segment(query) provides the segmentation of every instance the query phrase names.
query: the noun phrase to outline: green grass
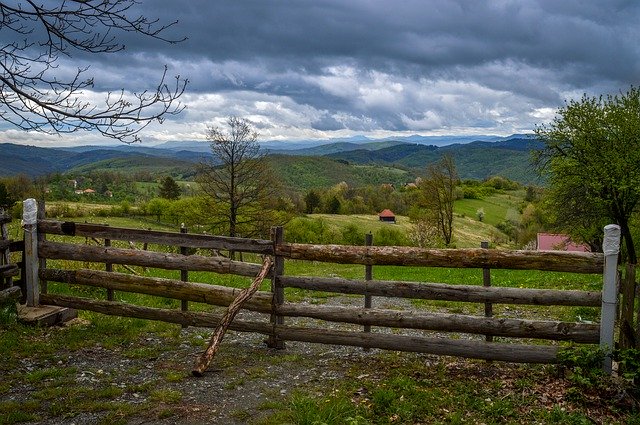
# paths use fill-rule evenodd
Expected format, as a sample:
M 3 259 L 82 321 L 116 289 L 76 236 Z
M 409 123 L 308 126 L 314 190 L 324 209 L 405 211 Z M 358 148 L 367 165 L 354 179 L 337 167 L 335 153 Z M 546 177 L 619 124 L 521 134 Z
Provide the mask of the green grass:
M 512 192 L 499 193 L 480 199 L 464 199 L 456 201 L 454 205 L 454 212 L 461 215 L 477 220 L 477 212 L 481 207 L 484 211 L 484 223 L 494 226 L 504 221 L 508 218 L 516 217 L 520 216 L 518 212 L 524 198 L 524 191 L 510 191 Z
M 327 387 L 310 384 L 292 394 L 278 406 L 268 406 L 275 412 L 259 423 L 266 425 L 285 423 L 300 424 L 413 424 L 417 423 L 450 424 L 474 423 L 497 424 L 501 423 L 586 424 L 594 420 L 583 406 L 562 401 L 561 405 L 549 404 L 547 397 L 563 396 L 568 388 L 556 385 L 555 389 L 548 386 L 554 382 L 553 368 L 537 366 L 489 366 L 482 363 L 441 361 L 434 363 L 421 357 L 390 353 L 370 359 L 365 374 L 361 365 L 351 361 L 348 378 L 338 381 Z M 612 400 L 602 400 L 599 413 L 601 423 L 624 423 L 616 420 L 626 415 L 629 423 L 636 423 L 638 416 L 626 411 Z

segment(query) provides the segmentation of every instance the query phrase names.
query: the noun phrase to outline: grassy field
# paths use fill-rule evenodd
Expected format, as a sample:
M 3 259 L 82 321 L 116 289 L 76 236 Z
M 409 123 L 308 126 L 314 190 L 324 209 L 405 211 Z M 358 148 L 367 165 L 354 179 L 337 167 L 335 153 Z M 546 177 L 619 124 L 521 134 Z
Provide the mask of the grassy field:
M 483 222 L 494 226 L 508 219 L 518 218 L 519 214 L 519 209 L 524 197 L 524 191 L 513 191 L 509 192 L 496 194 L 480 199 L 464 199 L 456 201 L 454 205 L 454 209 L 455 213 L 477 220 L 477 211 L 481 208 L 484 212 L 484 217 Z

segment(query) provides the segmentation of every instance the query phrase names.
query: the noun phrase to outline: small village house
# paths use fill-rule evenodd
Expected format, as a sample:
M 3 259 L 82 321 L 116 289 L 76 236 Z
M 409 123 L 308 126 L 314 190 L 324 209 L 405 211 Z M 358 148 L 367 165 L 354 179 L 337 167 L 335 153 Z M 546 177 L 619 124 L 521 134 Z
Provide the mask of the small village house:
M 379 213 L 379 220 L 383 222 L 391 222 L 396 223 L 396 219 L 395 215 L 392 211 L 388 209 L 384 209 L 383 211 Z

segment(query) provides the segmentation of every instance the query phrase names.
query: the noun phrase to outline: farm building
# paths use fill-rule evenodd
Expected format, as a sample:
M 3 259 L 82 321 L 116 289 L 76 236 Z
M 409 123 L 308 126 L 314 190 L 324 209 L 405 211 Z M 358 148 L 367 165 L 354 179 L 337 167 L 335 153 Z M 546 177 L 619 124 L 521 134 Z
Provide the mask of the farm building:
M 379 220 L 385 222 L 391 222 L 395 223 L 396 221 L 395 215 L 392 211 L 388 209 L 384 209 L 383 211 L 379 213 Z
M 589 252 L 590 250 L 588 246 L 584 244 L 578 244 L 572 241 L 568 235 L 561 234 L 541 233 L 537 233 L 537 251 L 548 250 L 570 251 L 579 252 Z

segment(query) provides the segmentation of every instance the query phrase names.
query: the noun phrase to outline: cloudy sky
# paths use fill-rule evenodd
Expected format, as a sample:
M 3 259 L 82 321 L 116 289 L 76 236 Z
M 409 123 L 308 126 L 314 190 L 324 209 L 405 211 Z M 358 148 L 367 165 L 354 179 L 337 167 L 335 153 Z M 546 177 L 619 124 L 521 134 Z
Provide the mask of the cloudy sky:
M 177 46 L 128 34 L 118 35 L 127 48 L 123 53 L 107 55 L 77 55 L 63 61 L 61 69 L 92 65 L 88 72 L 95 77 L 95 91 L 123 89 L 138 92 L 156 84 L 166 63 L 170 74 L 190 79 L 183 101 L 186 111 L 144 131 L 142 137 L 146 144 L 172 140 L 203 140 L 207 125 L 221 125 L 229 114 L 251 119 L 264 140 L 322 139 L 360 135 L 383 137 L 394 135 L 505 135 L 532 131 L 536 124 L 548 122 L 566 99 L 624 91 L 640 82 L 640 7 L 639 1 L 565 0 L 536 1 L 329 0 L 268 1 L 264 0 L 142 0 L 139 11 L 165 22 L 180 20 L 166 35 L 189 38 Z M 99 136 L 86 132 L 54 138 L 25 133 L 0 124 L 0 142 L 37 143 L 41 145 L 85 144 L 107 142 Z M 98 98 L 100 93 L 86 94 Z

